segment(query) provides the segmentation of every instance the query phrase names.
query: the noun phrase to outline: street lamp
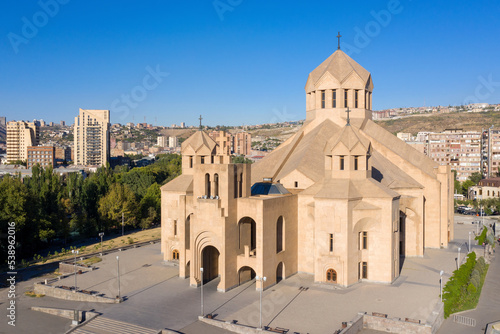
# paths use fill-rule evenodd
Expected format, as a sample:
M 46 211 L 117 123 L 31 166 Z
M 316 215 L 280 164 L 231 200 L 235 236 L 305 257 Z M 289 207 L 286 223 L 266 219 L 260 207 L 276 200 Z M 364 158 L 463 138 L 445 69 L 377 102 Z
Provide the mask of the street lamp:
M 457 264 L 459 268 L 460 266 L 461 261 L 460 263 L 460 257 L 461 247 L 458 247 L 458 261 Z
M 118 297 L 119 301 L 121 299 L 120 286 L 120 279 L 119 262 L 119 256 L 116 256 L 117 262 L 117 274 L 118 290 Z
M 204 270 L 202 266 L 200 269 L 201 291 L 201 313 L 202 317 L 204 317 L 204 313 L 203 298 L 203 272 Z
M 443 298 L 442 283 L 442 277 L 444 273 L 444 272 L 442 269 L 440 272 L 440 290 L 441 302 L 443 302 Z
M 77 288 L 77 278 L 76 274 L 77 276 L 76 269 L 76 256 L 78 255 L 79 251 L 73 249 L 72 252 L 74 255 L 74 270 L 75 286 L 75 290 L 72 292 L 76 292 Z
M 101 239 L 101 258 L 103 255 L 103 240 L 104 232 L 100 232 L 99 235 Z
M 263 329 L 262 328 L 262 297 L 263 285 L 266 280 L 266 276 L 262 277 L 257 276 L 255 277 L 256 281 L 260 281 L 261 282 L 260 295 L 260 323 L 259 328 Z
M 469 231 L 469 238 L 468 249 L 468 253 L 470 253 L 471 249 L 471 237 L 472 231 Z

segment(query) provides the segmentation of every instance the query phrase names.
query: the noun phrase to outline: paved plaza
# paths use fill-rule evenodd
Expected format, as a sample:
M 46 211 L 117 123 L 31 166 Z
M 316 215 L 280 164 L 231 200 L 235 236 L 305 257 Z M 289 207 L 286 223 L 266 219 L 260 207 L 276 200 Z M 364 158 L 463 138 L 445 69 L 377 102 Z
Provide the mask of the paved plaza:
M 68 320 L 30 310 L 30 306 L 41 306 L 85 310 L 93 309 L 109 319 L 154 329 L 166 328 L 186 333 L 226 333 L 196 321 L 201 312 L 200 288 L 189 287 L 189 280 L 178 278 L 178 268 L 162 261 L 159 243 L 105 255 L 95 271 L 77 275 L 77 284 L 80 289 L 99 291 L 112 298 L 118 294 L 116 255 L 119 256 L 120 276 L 120 293 L 124 300 L 122 304 L 101 304 L 66 301 L 49 297 L 35 298 L 28 297 L 23 294 L 36 281 L 42 281 L 41 277 L 17 284 L 17 320 L 15 329 L 7 325 L 6 317 L 7 289 L 0 290 L 0 301 L 3 311 L 0 333 L 63 333 L 72 326 Z M 445 282 L 456 268 L 455 260 L 458 256 L 458 247 L 462 247 L 460 256 L 462 260 L 467 250 L 469 231 L 475 231 L 476 225 L 470 223 L 478 217 L 455 216 L 455 239 L 448 249 L 426 249 L 424 258 L 405 258 L 401 275 L 392 285 L 369 283 L 356 284 L 348 288 L 335 288 L 314 283 L 311 275 L 298 273 L 263 292 L 262 313 L 263 325 L 286 328 L 292 333 L 331 333 L 340 328 L 343 321 L 350 321 L 359 312 L 375 312 L 386 313 L 390 317 L 412 318 L 426 322 L 439 300 L 439 273 L 443 269 Z M 225 293 L 217 292 L 218 278 L 204 285 L 204 312 L 214 314 L 216 319 L 235 320 L 239 323 L 252 326 L 259 326 L 259 292 L 255 290 L 255 281 L 248 282 Z M 57 285 L 74 286 L 74 275 L 60 281 Z M 489 294 L 498 293 L 498 283 L 484 288 Z M 494 272 L 490 272 L 487 279 L 491 280 L 494 273 L 498 278 L 498 260 Z M 475 333 L 465 326 L 464 333 Z M 492 300 L 493 305 L 498 305 L 499 300 Z M 473 246 L 481 251 L 483 247 Z

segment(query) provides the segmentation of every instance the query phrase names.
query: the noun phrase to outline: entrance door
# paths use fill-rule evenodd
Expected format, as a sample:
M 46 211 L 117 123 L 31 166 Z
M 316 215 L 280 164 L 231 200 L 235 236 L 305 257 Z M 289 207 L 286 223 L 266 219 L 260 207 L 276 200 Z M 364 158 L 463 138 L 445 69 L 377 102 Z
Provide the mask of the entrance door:
M 326 273 L 326 281 L 329 283 L 336 283 L 337 281 L 337 274 L 335 270 L 333 269 L 328 269 Z
M 206 283 L 218 277 L 219 257 L 219 252 L 214 246 L 208 246 L 203 249 L 202 254 L 202 266 L 204 270 L 203 273 L 203 282 Z

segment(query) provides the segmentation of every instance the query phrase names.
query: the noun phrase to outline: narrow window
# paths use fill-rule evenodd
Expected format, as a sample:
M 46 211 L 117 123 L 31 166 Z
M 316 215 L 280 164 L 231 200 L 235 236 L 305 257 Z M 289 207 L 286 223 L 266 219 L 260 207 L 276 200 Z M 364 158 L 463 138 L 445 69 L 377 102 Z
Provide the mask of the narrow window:
M 205 195 L 207 198 L 210 197 L 211 193 L 210 176 L 208 173 L 205 176 Z
M 347 109 L 348 105 L 348 90 L 346 90 L 348 89 L 344 90 L 344 107 L 346 107 Z
M 211 159 L 211 164 L 214 164 L 214 157 L 212 154 Z
M 368 274 L 367 269 L 368 271 L 367 266 L 367 262 L 362 262 L 362 277 L 363 279 L 367 279 Z
M 214 176 L 214 196 L 219 196 L 219 177 L 217 173 Z
M 189 168 L 193 168 L 193 158 L 191 155 L 189 158 Z
M 282 251 L 283 249 L 283 218 L 284 217 L 280 216 L 277 221 L 276 234 L 276 252 L 278 253 Z
M 355 108 L 358 108 L 358 92 L 360 91 L 356 90 L 355 91 Z
M 337 97 L 336 90 L 333 90 L 332 95 L 332 107 L 335 108 L 336 108 Z
M 204 156 L 201 156 L 201 164 L 204 164 L 205 158 Z
M 344 156 L 340 156 L 339 159 L 340 157 L 340 170 L 344 170 Z
M 367 237 L 367 233 L 368 232 L 364 231 L 362 233 L 362 249 L 367 249 L 367 243 L 368 239 Z
M 333 234 L 329 234 L 329 251 L 332 252 L 333 252 L 333 244 L 334 240 L 333 238 Z
M 239 190 L 238 188 L 238 197 L 242 197 L 243 185 L 243 175 L 244 174 L 240 173 L 238 186 Z
M 325 99 L 325 91 L 323 91 L 325 90 L 321 91 L 321 108 L 325 108 L 326 104 Z
M 296 181 L 294 183 L 296 189 L 298 186 L 298 182 Z
M 358 162 L 359 158 L 358 156 L 354 156 L 354 170 L 358 170 Z
M 177 220 L 174 220 L 174 236 L 177 236 Z

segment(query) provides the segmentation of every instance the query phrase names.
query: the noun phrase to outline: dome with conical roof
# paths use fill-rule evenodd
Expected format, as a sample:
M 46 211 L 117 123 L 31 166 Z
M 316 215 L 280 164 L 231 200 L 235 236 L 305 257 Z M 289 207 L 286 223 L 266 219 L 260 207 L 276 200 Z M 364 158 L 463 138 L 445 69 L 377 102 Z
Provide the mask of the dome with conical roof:
M 373 86 L 370 73 L 341 50 L 337 50 L 315 69 L 310 73 L 306 85 L 306 93 L 317 90 L 319 88 L 323 89 L 322 85 L 324 81 L 333 80 L 337 87 L 327 87 L 330 89 L 343 87 L 350 88 L 365 89 L 372 92 Z

